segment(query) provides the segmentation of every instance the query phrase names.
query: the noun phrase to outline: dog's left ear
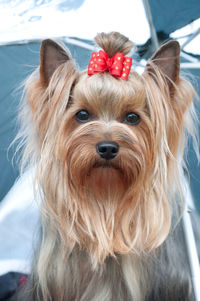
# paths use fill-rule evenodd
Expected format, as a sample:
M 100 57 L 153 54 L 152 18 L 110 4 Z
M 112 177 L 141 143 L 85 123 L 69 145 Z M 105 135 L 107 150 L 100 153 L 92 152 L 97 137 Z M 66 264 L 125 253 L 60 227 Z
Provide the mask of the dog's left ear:
M 154 66 L 156 66 L 166 78 L 168 84 L 170 89 L 172 88 L 172 82 L 176 83 L 179 77 L 180 65 L 180 46 L 178 42 L 176 41 L 170 41 L 161 46 L 146 65 L 146 70 L 144 70 L 150 74 L 154 74 L 155 72 Z
M 40 79 L 42 83 L 46 86 L 48 85 L 51 78 L 54 72 L 58 67 L 59 66 L 67 61 L 71 60 L 71 57 L 69 53 L 60 45 L 54 41 L 50 39 L 47 39 L 42 42 L 41 46 L 40 55 Z

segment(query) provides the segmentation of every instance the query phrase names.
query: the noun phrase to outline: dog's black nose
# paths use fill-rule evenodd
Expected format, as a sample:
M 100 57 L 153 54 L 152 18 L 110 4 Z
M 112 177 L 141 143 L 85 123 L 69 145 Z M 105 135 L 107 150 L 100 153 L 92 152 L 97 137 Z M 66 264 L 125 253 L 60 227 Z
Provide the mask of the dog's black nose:
M 107 160 L 113 159 L 117 154 L 119 150 L 119 145 L 117 143 L 110 141 L 103 141 L 99 143 L 96 146 L 97 153 L 103 158 Z

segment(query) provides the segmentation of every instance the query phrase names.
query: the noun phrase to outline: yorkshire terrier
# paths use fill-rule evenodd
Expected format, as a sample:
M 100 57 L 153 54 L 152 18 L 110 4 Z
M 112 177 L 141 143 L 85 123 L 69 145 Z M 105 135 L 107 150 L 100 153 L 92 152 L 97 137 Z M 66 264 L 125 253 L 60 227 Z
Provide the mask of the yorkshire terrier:
M 24 161 L 30 161 L 36 164 L 36 180 L 41 196 L 42 229 L 40 246 L 33 264 L 33 272 L 19 296 L 19 300 L 44 301 L 193 301 L 191 277 L 184 245 L 182 229 L 179 223 L 183 206 L 182 197 L 183 157 L 187 134 L 193 135 L 194 114 L 193 103 L 194 89 L 190 83 L 179 76 L 180 66 L 180 48 L 178 42 L 170 41 L 162 46 L 147 63 L 145 70 L 141 76 L 131 69 L 132 58 L 127 56 L 134 45 L 128 38 L 116 32 L 107 34 L 103 33 L 97 35 L 95 40 L 102 50 L 93 53 L 87 71 L 79 72 L 68 50 L 63 46 L 50 39 L 41 42 L 40 67 L 27 82 L 26 102 L 23 106 Z

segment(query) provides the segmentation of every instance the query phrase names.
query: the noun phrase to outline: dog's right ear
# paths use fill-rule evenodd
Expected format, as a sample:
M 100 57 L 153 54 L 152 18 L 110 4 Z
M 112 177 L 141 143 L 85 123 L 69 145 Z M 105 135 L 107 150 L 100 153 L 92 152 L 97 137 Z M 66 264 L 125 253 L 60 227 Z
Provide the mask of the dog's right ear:
M 165 77 L 167 83 L 170 90 L 173 90 L 173 84 L 171 83 L 177 83 L 179 78 L 180 66 L 180 46 L 178 42 L 173 40 L 162 45 L 153 56 L 147 63 L 146 68 L 146 72 L 150 74 L 154 79 L 156 78 L 152 75 L 155 75 L 155 71 L 154 67 L 155 65 Z
M 67 61 L 71 60 L 71 57 L 69 53 L 61 46 L 54 41 L 50 39 L 47 39 L 42 42 L 41 46 L 40 55 L 40 81 L 41 81 L 43 85 L 48 86 L 50 80 L 54 72 L 59 66 Z

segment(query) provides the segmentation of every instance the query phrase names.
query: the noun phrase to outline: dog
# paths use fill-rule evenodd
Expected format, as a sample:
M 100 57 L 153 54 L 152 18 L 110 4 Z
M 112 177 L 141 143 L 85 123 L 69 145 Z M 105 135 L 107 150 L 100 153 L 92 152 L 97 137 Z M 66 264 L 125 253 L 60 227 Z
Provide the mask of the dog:
M 194 125 L 195 115 L 193 101 L 195 93 L 191 84 L 180 76 L 180 47 L 177 41 L 170 41 L 160 47 L 148 62 L 142 76 L 131 69 L 132 58 L 126 56 L 134 46 L 128 38 L 116 32 L 98 34 L 95 40 L 101 51 L 92 53 L 87 71 L 79 72 L 68 50 L 62 45 L 50 39 L 42 41 L 40 56 L 40 66 L 27 82 L 25 102 L 22 109 L 22 130 L 25 149 L 23 163 L 29 162 L 36 164 L 36 180 L 41 196 L 42 230 L 40 244 L 33 263 L 33 272 L 18 296 L 18 300 L 45 301 L 142 301 L 193 301 L 192 284 L 182 226 L 179 222 L 184 207 L 182 185 L 184 162 L 183 156 L 188 134 L 194 138 Z

